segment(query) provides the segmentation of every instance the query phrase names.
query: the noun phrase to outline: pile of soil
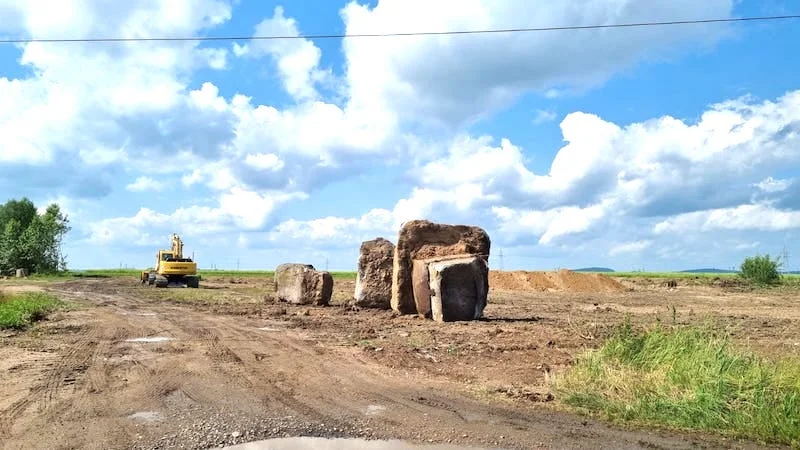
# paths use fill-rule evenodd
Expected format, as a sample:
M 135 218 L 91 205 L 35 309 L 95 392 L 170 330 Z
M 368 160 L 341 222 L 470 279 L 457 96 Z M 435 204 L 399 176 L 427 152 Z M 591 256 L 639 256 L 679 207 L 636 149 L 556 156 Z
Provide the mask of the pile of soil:
M 515 271 L 511 272 L 495 271 L 490 271 L 489 282 L 492 289 L 524 291 L 547 291 L 570 292 L 622 292 L 627 290 L 625 286 L 612 278 L 601 274 L 580 273 L 567 270 L 561 270 L 557 272 L 535 272 Z

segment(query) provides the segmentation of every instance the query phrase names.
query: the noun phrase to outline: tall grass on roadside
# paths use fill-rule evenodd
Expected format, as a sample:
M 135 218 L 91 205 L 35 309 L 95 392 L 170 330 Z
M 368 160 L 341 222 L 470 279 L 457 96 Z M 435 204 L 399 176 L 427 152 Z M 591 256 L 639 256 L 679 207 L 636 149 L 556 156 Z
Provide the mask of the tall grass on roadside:
M 627 320 L 602 347 L 581 357 L 573 368 L 555 379 L 554 386 L 566 404 L 586 412 L 597 414 L 616 422 L 716 432 L 736 437 L 800 446 L 800 360 L 787 358 L 773 361 L 733 348 L 727 337 L 706 326 L 694 326 L 671 329 L 660 326 L 636 334 Z
M 15 329 L 23 329 L 35 322 L 44 319 L 48 314 L 61 305 L 61 302 L 53 296 L 45 293 L 35 292 L 27 292 L 18 294 L 6 295 L 0 294 L 0 328 Z

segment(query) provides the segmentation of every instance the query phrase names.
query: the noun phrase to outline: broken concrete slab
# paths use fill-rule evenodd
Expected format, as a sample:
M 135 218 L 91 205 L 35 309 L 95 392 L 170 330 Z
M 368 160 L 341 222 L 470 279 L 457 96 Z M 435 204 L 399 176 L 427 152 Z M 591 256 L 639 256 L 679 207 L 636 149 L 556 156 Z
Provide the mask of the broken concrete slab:
M 413 220 L 403 224 L 398 234 L 398 238 L 394 253 L 393 266 L 391 308 L 401 314 L 412 314 L 418 312 L 414 296 L 412 275 L 413 271 L 413 260 L 419 260 L 431 259 L 438 257 L 461 255 L 474 255 L 485 259 L 487 263 L 490 251 L 490 239 L 486 231 L 479 227 L 463 225 L 451 225 L 435 223 L 425 220 Z
M 416 311 L 421 317 L 430 317 L 431 311 L 431 296 L 429 276 L 429 260 L 413 260 L 412 265 L 412 289 Z
M 331 274 L 326 271 L 316 271 L 315 273 L 314 284 L 311 289 L 312 295 L 312 299 L 311 304 L 319 306 L 324 306 L 329 304 L 332 297 L 333 289 L 333 279 Z
M 304 305 L 308 304 L 317 305 L 328 305 L 332 296 L 333 286 L 333 280 L 330 273 L 316 270 L 313 265 L 292 263 L 286 263 L 278 266 L 275 271 L 274 279 L 276 296 L 279 300 L 287 303 Z
M 485 259 L 477 256 L 433 262 L 428 265 L 429 275 L 431 317 L 438 322 L 465 321 L 478 319 L 483 316 L 483 311 L 487 304 L 489 286 L 488 281 L 489 266 Z
M 433 263 L 454 260 L 461 260 L 468 259 L 474 256 L 469 254 L 462 254 L 460 255 L 444 256 L 426 259 L 416 259 L 412 261 L 412 290 L 417 314 L 425 318 L 430 318 L 432 313 L 431 306 L 430 273 L 429 266 Z
M 386 239 L 381 237 L 361 243 L 359 255 L 355 290 L 354 295 L 355 305 L 364 308 L 387 309 L 391 308 L 391 292 L 394 250 L 394 244 Z

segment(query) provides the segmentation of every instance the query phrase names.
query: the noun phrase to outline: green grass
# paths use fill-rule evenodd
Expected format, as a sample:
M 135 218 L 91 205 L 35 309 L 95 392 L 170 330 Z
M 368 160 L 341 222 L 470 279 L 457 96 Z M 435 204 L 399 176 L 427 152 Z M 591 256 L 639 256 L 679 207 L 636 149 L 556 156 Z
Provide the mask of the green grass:
M 735 278 L 739 276 L 737 273 L 701 273 L 679 272 L 604 272 L 603 274 L 611 277 L 632 278 L 713 278 L 717 277 L 722 278 Z
M 48 294 L 36 292 L 28 292 L 19 294 L 7 295 L 0 294 L 0 328 L 13 329 L 23 329 L 35 322 L 43 319 L 51 312 L 55 309 L 61 306 L 61 302 L 53 296 Z
M 711 326 L 694 326 L 671 329 L 660 325 L 636 334 L 627 321 L 600 349 L 581 356 L 571 369 L 555 378 L 553 387 L 566 404 L 581 411 L 602 416 L 614 422 L 721 433 L 728 436 L 749 438 L 767 442 L 800 446 L 800 360 L 789 358 L 770 360 L 747 351 L 736 349 L 725 335 L 715 332 Z
M 96 277 L 129 277 L 138 278 L 143 269 L 96 269 L 69 271 L 61 274 L 45 275 L 34 275 L 30 278 L 36 279 L 65 278 Z M 201 277 L 273 277 L 275 271 L 255 270 L 201 270 L 198 271 Z M 356 273 L 354 272 L 330 272 L 334 279 L 356 279 Z

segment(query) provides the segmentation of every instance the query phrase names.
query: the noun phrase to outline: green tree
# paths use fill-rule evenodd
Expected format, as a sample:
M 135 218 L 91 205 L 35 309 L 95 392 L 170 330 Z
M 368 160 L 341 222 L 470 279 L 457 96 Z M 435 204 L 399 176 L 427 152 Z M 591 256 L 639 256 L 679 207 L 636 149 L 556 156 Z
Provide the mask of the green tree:
M 34 273 L 49 273 L 66 270 L 66 259 L 62 253 L 61 249 L 63 238 L 70 230 L 68 217 L 61 212 L 60 207 L 56 204 L 49 205 L 43 213 L 39 214 L 34 204 L 26 198 L 20 200 L 10 200 L 0 207 L 0 268 L 4 271 L 16 268 L 25 268 Z
M 781 277 L 779 270 L 781 266 L 781 262 L 777 259 L 773 259 L 768 255 L 758 255 L 745 258 L 740 267 L 740 273 L 743 278 L 759 284 L 771 284 L 779 282 Z

